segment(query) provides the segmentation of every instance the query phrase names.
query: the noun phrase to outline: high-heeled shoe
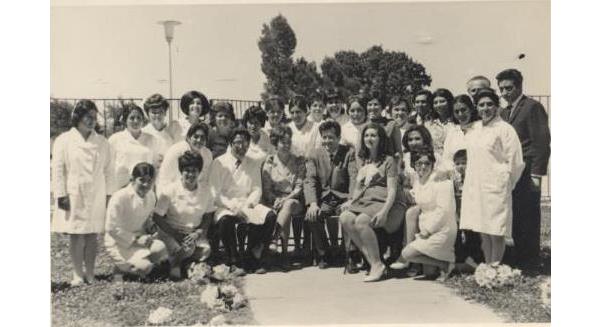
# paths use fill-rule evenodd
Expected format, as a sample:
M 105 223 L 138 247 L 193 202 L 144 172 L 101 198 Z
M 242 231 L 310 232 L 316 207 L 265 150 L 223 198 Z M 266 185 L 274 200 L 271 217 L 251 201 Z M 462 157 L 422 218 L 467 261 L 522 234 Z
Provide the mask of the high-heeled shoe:
M 374 282 L 386 279 L 388 274 L 386 266 L 382 264 L 382 268 L 375 270 L 377 269 L 371 269 L 371 271 L 369 275 L 362 280 L 365 282 Z

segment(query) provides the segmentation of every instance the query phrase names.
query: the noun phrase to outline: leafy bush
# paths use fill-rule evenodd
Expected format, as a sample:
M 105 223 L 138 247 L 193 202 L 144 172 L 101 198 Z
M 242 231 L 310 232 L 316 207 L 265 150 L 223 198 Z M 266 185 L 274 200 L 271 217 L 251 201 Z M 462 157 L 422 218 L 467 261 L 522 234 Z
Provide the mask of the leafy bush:
M 74 105 L 69 102 L 55 99 L 51 99 L 50 104 L 50 138 L 52 139 L 56 137 L 71 128 L 71 116 L 74 106 Z

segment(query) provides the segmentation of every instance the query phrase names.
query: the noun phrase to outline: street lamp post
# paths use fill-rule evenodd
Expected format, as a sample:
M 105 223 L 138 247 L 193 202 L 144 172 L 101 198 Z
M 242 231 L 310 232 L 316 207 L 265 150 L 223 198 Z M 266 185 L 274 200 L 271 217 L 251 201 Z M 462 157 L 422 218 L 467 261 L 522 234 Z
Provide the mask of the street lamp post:
M 168 44 L 169 64 L 169 100 L 173 99 L 172 66 L 171 43 L 174 37 L 174 29 L 176 25 L 180 25 L 182 22 L 171 20 L 164 21 L 159 21 L 158 24 L 163 25 L 164 28 L 165 38 Z M 172 120 L 172 110 L 173 106 L 171 106 L 171 110 L 169 110 L 169 122 L 173 121 Z

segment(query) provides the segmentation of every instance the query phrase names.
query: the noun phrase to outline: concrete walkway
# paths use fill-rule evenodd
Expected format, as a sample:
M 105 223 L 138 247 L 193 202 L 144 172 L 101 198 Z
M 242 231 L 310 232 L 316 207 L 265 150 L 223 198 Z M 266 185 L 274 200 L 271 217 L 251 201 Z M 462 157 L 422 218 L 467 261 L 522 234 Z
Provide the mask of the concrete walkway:
M 321 270 L 315 267 L 311 267 L 286 273 L 272 272 L 263 275 L 246 275 L 246 291 L 256 321 L 262 325 L 275 325 L 354 324 L 443 323 L 503 323 L 502 319 L 484 306 L 464 301 L 450 289 L 437 282 L 427 281 L 416 281 L 411 278 L 391 279 L 382 282 L 368 283 L 361 282 L 365 274 L 343 275 L 342 268 L 333 268 Z

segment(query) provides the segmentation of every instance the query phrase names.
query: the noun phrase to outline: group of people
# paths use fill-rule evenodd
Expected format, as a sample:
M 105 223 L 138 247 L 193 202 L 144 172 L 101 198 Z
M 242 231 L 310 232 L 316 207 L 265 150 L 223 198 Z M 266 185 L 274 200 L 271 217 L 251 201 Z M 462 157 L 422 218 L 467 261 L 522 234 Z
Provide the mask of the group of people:
M 344 99 L 334 90 L 324 95 L 292 96 L 287 107 L 281 98 L 273 95 L 260 106 L 250 106 L 239 120 L 229 102 L 212 103 L 200 91 L 186 92 L 179 101 L 184 120 L 167 122 L 168 101 L 158 94 L 148 97 L 141 108 L 132 102 L 126 105 L 120 118 L 125 129 L 107 138 L 95 132 L 98 111 L 92 100 L 79 100 L 72 113 L 72 128 L 57 138 L 52 151 L 53 196 L 56 201 L 51 230 L 69 235 L 74 285 L 93 281 L 98 234 L 103 234 L 104 245 L 113 260 L 116 277 L 126 273 L 146 276 L 159 264 L 168 265 L 171 278 L 179 279 L 187 262 L 213 260 L 220 253 L 233 274 L 267 272 L 265 254 L 274 241 L 281 241 L 280 269 L 290 270 L 288 243 L 292 233 L 295 255 L 303 251 L 323 270 L 332 264 L 336 256 L 344 258 L 344 273 L 358 273 L 361 267 L 367 270 L 366 282 L 384 279 L 389 268 L 421 271 L 428 277 L 447 277 L 457 263 L 505 262 L 522 267 L 534 266 L 539 256 L 540 213 L 540 179 L 546 172 L 551 148 L 547 114 L 540 103 L 522 94 L 523 78 L 519 71 L 507 68 L 496 76 L 500 94 L 508 105 L 501 109 L 500 99 L 485 76 L 477 76 L 468 81 L 468 93 L 455 96 L 447 89 L 417 91 L 411 99 L 395 96 L 388 100 L 377 94 L 361 94 Z M 514 251 L 505 258 L 505 240 L 514 239 Z

